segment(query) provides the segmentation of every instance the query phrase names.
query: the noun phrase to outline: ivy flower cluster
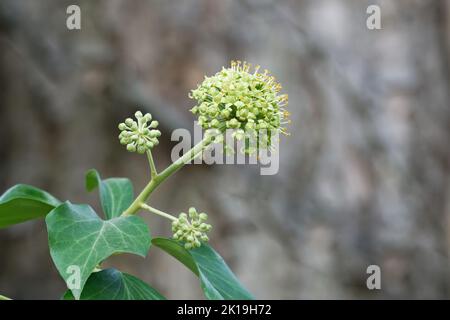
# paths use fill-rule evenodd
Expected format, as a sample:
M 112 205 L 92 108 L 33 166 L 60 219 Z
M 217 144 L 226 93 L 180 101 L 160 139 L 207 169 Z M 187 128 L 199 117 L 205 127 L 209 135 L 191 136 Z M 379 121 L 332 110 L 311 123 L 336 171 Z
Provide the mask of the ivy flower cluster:
M 256 131 L 263 130 L 270 132 L 279 132 L 287 135 L 284 125 L 290 122 L 289 113 L 286 109 L 288 102 L 288 94 L 279 94 L 282 87 L 266 69 L 263 73 L 259 72 L 260 66 L 256 66 L 253 72 L 250 71 L 251 65 L 245 62 L 232 61 L 230 68 L 224 68 L 213 76 L 206 78 L 196 89 L 191 91 L 189 97 L 197 101 L 197 105 L 192 108 L 191 112 L 198 117 L 198 123 L 205 129 L 217 129 L 223 131 L 227 129 L 236 129 L 233 136 L 239 140 L 246 137 L 254 136 Z
M 198 213 L 194 207 L 191 207 L 188 212 L 189 214 L 182 212 L 177 219 L 172 222 L 172 226 L 173 238 L 179 241 L 183 241 L 185 248 L 189 250 L 193 248 L 200 247 L 202 242 L 207 242 L 209 239 L 207 234 L 213 227 L 209 224 L 205 223 L 208 217 L 206 213 Z
M 275 149 L 274 135 L 280 133 L 287 135 L 285 124 L 290 123 L 289 113 L 286 109 L 288 102 L 288 95 L 280 93 L 282 87 L 268 71 L 259 72 L 260 66 L 256 66 L 251 72 L 251 65 L 246 62 L 232 61 L 229 68 L 222 67 L 221 71 L 210 77 L 205 77 L 204 81 L 188 95 L 198 103 L 190 110 L 193 114 L 198 116 L 198 122 L 206 132 L 202 141 L 160 173 L 157 172 L 151 149 L 158 144 L 161 133 L 157 128 L 158 124 L 149 113 L 143 114 L 140 110 L 135 113 L 136 120 L 128 118 L 118 126 L 120 130 L 119 140 L 130 152 L 147 153 L 151 171 L 151 180 L 129 207 L 124 211 L 123 215 L 135 214 L 140 208 L 172 220 L 173 239 L 182 243 L 186 249 L 194 249 L 209 241 L 207 233 L 212 229 L 211 225 L 206 223 L 208 216 L 204 213 L 198 213 L 196 209 L 191 207 L 187 214 L 183 212 L 177 217 L 146 205 L 145 201 L 159 184 L 199 154 L 213 143 L 224 143 L 224 151 L 229 152 L 234 152 L 224 137 L 227 129 L 233 129 L 232 137 L 237 140 L 245 140 L 241 152 L 251 154 L 261 149 Z
M 135 112 L 136 121 L 131 118 L 127 118 L 124 123 L 120 123 L 118 127 L 121 132 L 119 136 L 120 142 L 121 144 L 126 145 L 127 150 L 131 152 L 137 152 L 142 154 L 159 144 L 158 138 L 161 136 L 161 132 L 156 129 L 159 123 L 155 120 L 152 121 L 152 117 L 150 113 L 143 115 L 141 111 Z

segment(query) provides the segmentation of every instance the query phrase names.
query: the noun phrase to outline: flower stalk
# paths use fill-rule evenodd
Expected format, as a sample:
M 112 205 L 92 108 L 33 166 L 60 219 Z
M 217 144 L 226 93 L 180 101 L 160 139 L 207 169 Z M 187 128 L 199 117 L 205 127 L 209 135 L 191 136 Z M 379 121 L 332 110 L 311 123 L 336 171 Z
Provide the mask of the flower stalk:
M 152 179 L 157 176 L 157 172 L 156 168 L 151 151 L 150 149 L 146 152 L 149 163 L 151 173 L 151 177 Z
M 190 162 L 194 159 L 207 147 L 211 144 L 213 140 L 212 136 L 206 135 L 204 139 L 187 152 L 163 171 L 157 175 L 155 168 L 155 172 L 150 181 L 147 185 L 136 198 L 133 202 L 122 214 L 124 216 L 132 215 L 137 213 L 142 207 L 145 203 L 153 191 L 164 181 L 169 177 L 180 169 L 186 164 Z
M 173 221 L 176 221 L 177 219 L 177 218 L 169 214 L 157 209 L 150 206 L 144 203 L 145 204 L 141 204 L 141 208 L 150 212 L 158 215 Z

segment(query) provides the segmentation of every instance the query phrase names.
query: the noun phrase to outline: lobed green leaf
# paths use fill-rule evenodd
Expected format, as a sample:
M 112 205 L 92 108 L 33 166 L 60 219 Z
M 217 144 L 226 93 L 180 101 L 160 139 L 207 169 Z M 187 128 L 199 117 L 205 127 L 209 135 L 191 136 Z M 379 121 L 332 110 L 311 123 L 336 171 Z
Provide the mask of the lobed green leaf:
M 105 215 L 106 219 L 111 219 L 119 216 L 129 207 L 133 200 L 133 187 L 131 181 L 126 178 L 111 178 L 104 180 L 102 180 L 97 170 L 91 169 L 86 174 L 86 189 L 90 192 L 99 186 L 100 200 L 102 208 Z
M 66 282 L 71 279 L 73 268 L 78 268 L 80 276 L 80 286 L 71 290 L 73 295 L 78 299 L 88 278 L 98 264 L 113 254 L 118 253 L 132 253 L 145 257 L 151 244 L 151 239 L 149 230 L 142 218 L 136 216 L 118 217 L 105 221 L 99 218 L 93 209 L 87 205 L 77 205 L 66 202 L 50 212 L 46 218 L 50 251 L 53 260 L 60 274 Z
M 92 273 L 88 279 L 80 296 L 80 300 L 165 300 L 166 298 L 153 288 L 138 278 L 129 274 L 121 272 L 113 268 Z M 63 297 L 64 300 L 73 300 L 75 299 L 71 291 L 67 290 Z
M 8 226 L 43 217 L 56 207 L 62 203 L 50 194 L 42 190 L 29 185 L 22 184 L 18 184 L 7 190 L 0 198 L 0 228 L 4 228 Z

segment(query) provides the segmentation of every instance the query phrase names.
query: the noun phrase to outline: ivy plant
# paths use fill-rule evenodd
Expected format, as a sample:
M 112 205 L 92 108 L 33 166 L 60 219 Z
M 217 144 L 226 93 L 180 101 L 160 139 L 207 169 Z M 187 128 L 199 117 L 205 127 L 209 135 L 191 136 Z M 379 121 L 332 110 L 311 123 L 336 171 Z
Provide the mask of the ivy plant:
M 280 93 L 281 87 L 266 70 L 261 73 L 258 66 L 250 73 L 250 64 L 233 61 L 230 67 L 224 68 L 213 76 L 206 78 L 189 96 L 197 101 L 191 112 L 198 117 L 198 122 L 205 131 L 204 139 L 162 171 L 157 170 L 153 156 L 154 149 L 159 143 L 161 133 L 157 128 L 159 124 L 149 113 L 135 112 L 135 119 L 129 118 L 118 125 L 120 142 L 128 151 L 146 155 L 149 163 L 150 179 L 142 191 L 135 197 L 131 181 L 126 178 L 113 178 L 103 179 L 95 169 L 88 171 L 85 178 L 87 192 L 98 190 L 104 219 L 89 205 L 61 201 L 45 191 L 23 184 L 13 186 L 0 197 L 0 228 L 40 218 L 45 218 L 51 257 L 59 273 L 66 283 L 67 291 L 61 295 L 63 299 L 134 299 L 155 300 L 166 299 L 156 289 L 134 276 L 113 268 L 103 269 L 101 264 L 112 255 L 127 253 L 145 257 L 152 246 L 166 252 L 184 265 L 199 278 L 199 283 L 207 299 L 253 299 L 253 295 L 242 285 L 221 257 L 208 243 L 211 225 L 207 223 L 208 215 L 192 207 L 176 216 L 151 206 L 149 200 L 152 193 L 169 177 L 201 154 L 213 143 L 223 143 L 226 129 L 233 129 L 233 138 L 246 141 L 242 152 L 250 153 L 257 152 L 261 148 L 272 148 L 273 133 L 286 133 L 284 126 L 289 115 L 285 108 L 288 96 Z M 169 238 L 152 237 L 149 227 L 137 213 L 149 212 L 170 220 L 173 235 Z M 257 130 L 265 130 L 269 133 L 264 138 L 256 134 Z M 247 142 L 251 139 L 257 139 L 256 148 Z M 1 300 L 9 299 L 0 295 Z

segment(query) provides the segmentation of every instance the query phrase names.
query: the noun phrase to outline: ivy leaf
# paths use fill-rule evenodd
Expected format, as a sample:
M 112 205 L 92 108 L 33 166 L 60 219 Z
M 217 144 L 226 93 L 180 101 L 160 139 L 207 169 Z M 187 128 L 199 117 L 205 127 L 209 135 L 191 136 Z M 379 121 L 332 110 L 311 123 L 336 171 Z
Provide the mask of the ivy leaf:
M 186 250 L 183 245 L 176 241 L 171 239 L 161 238 L 153 238 L 152 244 L 160 248 L 181 262 L 199 277 L 202 289 L 206 297 L 211 300 L 226 300 L 249 299 L 255 299 L 242 285 L 227 265 L 221 256 L 213 249 L 208 245 L 204 243 L 198 248 Z
M 34 219 L 39 218 L 44 216 L 56 207 L 62 203 L 60 201 L 48 193 L 35 187 L 23 184 L 18 184 L 7 190 L 0 198 L 0 228 L 2 228 Z
M 52 210 L 46 217 L 50 251 L 53 260 L 60 274 L 67 283 L 71 283 L 75 276 L 79 276 L 78 286 L 71 290 L 77 300 L 80 296 L 81 292 L 89 276 L 98 264 L 115 253 L 132 253 L 145 257 L 151 243 L 150 233 L 146 224 L 140 217 L 135 216 L 119 217 L 104 221 L 100 219 L 89 205 L 77 205 L 67 202 Z
M 106 218 L 109 219 L 120 216 L 124 210 L 129 207 L 133 200 L 133 187 L 131 181 L 126 178 L 111 178 L 104 180 L 102 180 L 97 170 L 91 169 L 86 174 L 86 188 L 89 192 L 99 187 L 101 206 Z
M 111 268 L 92 273 L 85 285 L 80 297 L 81 300 L 165 300 L 166 298 L 153 288 L 141 280 L 134 276 Z M 62 298 L 65 300 L 74 300 L 74 296 L 70 290 L 67 290 Z

